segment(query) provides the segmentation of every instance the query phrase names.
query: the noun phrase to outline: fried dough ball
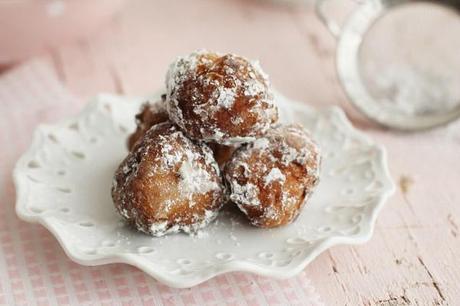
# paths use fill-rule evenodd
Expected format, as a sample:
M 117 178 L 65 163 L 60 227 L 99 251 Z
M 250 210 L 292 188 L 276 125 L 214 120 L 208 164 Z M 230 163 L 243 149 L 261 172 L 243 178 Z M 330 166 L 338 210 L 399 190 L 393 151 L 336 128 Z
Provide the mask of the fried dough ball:
M 222 54 L 204 51 L 196 51 L 187 56 L 178 58 L 170 67 L 166 78 L 167 102 L 166 106 L 171 119 L 193 139 L 196 139 L 223 144 L 231 144 L 252 141 L 266 132 L 278 119 L 278 111 L 273 102 L 273 96 L 267 76 L 262 70 L 257 62 L 251 62 L 244 58 L 233 54 Z
M 301 209 L 319 180 L 320 155 L 317 147 L 306 130 L 299 125 L 284 125 L 271 129 L 265 136 L 252 143 L 245 144 L 235 152 L 225 168 L 224 174 L 230 193 L 229 197 L 232 202 L 236 203 L 241 210 L 248 218 L 253 225 L 265 228 L 271 228 L 291 223 L 299 214 Z
M 164 106 L 164 98 L 162 101 L 158 101 L 154 103 L 144 103 L 141 108 L 139 113 L 135 117 L 137 127 L 135 131 L 129 136 L 127 143 L 128 150 L 132 150 L 136 142 L 154 125 L 164 122 L 168 120 L 168 115 Z
M 121 164 L 115 174 L 112 189 L 112 197 L 116 208 L 123 218 L 133 225 L 139 230 L 153 236 L 161 236 L 169 233 L 181 231 L 188 233 L 194 232 L 210 223 L 216 216 L 223 203 L 223 187 L 218 166 L 212 155 L 212 151 L 204 144 L 193 142 L 188 138 L 172 122 L 164 122 L 151 127 Z

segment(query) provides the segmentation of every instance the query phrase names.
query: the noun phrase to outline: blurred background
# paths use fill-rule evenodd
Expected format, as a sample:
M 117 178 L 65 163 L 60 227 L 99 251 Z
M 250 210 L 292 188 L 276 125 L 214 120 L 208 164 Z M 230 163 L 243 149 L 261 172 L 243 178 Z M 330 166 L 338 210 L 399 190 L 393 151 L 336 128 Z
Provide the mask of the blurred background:
M 315 0 L 197 0 L 193 1 L 103 0 L 96 1 L 86 0 L 71 1 L 61 0 L 5 0 L 0 2 L 0 72 L 30 59 L 37 58 L 48 61 L 63 84 L 78 97 L 86 98 L 100 92 L 112 92 L 123 94 L 145 95 L 162 87 L 167 65 L 177 56 L 199 48 L 241 54 L 250 58 L 260 60 L 276 88 L 289 96 L 318 106 L 333 104 L 341 105 L 351 117 L 368 125 L 346 100 L 355 101 L 356 97 L 347 98 L 344 94 L 336 73 L 336 47 L 342 36 L 333 37 L 314 12 Z M 420 115 L 448 111 L 460 107 L 460 58 L 457 53 L 460 47 L 460 20 L 458 13 L 441 6 L 424 2 L 388 9 L 358 37 L 362 42 L 356 55 L 357 62 L 353 64 L 372 99 L 406 115 Z M 366 3 L 394 3 L 399 1 L 342 1 L 324 1 L 324 15 L 341 27 L 354 28 L 348 17 Z M 365 13 L 359 18 L 368 19 Z
M 293 1 L 198 0 L 194 1 L 104 0 L 100 1 L 82 0 L 74 1 L 54 0 L 24 1 L 0 1 L 0 62 L 4 70 L 34 57 L 49 62 L 61 80 L 71 92 L 80 97 L 85 98 L 100 92 L 110 92 L 140 95 L 152 92 L 163 86 L 164 75 L 170 62 L 177 56 L 199 48 L 241 54 L 253 59 L 259 59 L 276 87 L 289 92 L 290 97 L 307 99 L 313 103 L 337 101 L 337 93 L 326 89 L 329 85 L 329 79 L 335 78 L 335 70 L 333 61 L 335 41 L 315 16 L 312 1 L 299 2 Z

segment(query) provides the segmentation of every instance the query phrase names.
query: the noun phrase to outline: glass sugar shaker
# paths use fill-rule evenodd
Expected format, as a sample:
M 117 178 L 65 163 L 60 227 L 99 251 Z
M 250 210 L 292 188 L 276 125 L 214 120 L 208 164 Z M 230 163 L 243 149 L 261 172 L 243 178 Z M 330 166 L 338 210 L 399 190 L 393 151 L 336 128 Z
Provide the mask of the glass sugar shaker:
M 401 130 L 412 131 L 427 129 L 445 124 L 460 117 L 460 0 L 439 0 L 435 1 L 419 0 L 374 0 L 360 1 L 341 25 L 331 17 L 334 8 L 340 0 L 317 0 L 316 5 L 316 13 L 337 41 L 336 62 L 338 77 L 344 89 L 353 105 L 370 119 L 387 127 Z

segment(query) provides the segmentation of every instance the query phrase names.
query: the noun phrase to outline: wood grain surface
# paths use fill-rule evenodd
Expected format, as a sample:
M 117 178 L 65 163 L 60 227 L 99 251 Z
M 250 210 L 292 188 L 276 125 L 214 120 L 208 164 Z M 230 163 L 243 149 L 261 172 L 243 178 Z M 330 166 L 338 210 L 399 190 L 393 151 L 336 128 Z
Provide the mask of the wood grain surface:
M 317 107 L 340 105 L 356 127 L 362 129 L 387 148 L 391 172 L 399 188 L 386 205 L 379 216 L 373 237 L 368 243 L 358 246 L 339 246 L 325 252 L 305 269 L 326 305 L 460 305 L 460 122 L 431 132 L 412 134 L 392 132 L 372 124 L 354 110 L 341 88 L 335 72 L 335 42 L 316 17 L 311 5 L 288 6 L 268 1 L 226 1 L 222 0 L 168 1 L 132 0 L 112 22 L 91 37 L 40 56 L 47 58 L 67 87 L 83 101 L 94 94 L 104 91 L 132 95 L 148 94 L 161 87 L 168 64 L 178 55 L 202 48 L 224 52 L 228 51 L 259 59 L 275 87 L 290 97 Z

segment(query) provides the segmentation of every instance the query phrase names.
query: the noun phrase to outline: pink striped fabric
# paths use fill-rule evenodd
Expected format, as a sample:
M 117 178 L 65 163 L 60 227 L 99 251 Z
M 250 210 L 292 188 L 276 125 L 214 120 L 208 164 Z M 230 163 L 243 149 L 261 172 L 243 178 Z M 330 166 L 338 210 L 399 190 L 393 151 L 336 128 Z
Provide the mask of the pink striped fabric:
M 281 281 L 265 278 L 243 273 L 231 273 L 217 277 L 203 284 L 190 289 L 175 289 L 162 285 L 138 269 L 126 265 L 116 264 L 94 267 L 81 266 L 68 259 L 54 238 L 43 227 L 23 222 L 17 218 L 14 211 L 15 194 L 11 173 L 16 160 L 29 144 L 34 127 L 41 122 L 52 122 L 63 116 L 67 116 L 77 112 L 83 103 L 67 92 L 59 82 L 52 69 L 44 62 L 36 60 L 13 69 L 0 76 L 0 273 L 0 305 L 177 305 L 322 305 L 309 280 L 304 273 L 294 278 Z

